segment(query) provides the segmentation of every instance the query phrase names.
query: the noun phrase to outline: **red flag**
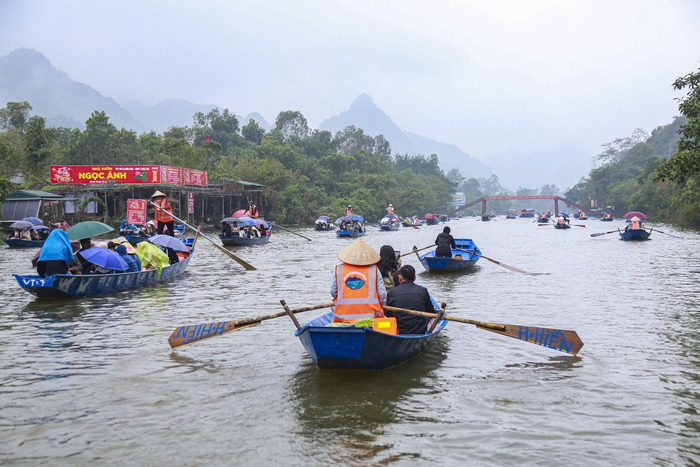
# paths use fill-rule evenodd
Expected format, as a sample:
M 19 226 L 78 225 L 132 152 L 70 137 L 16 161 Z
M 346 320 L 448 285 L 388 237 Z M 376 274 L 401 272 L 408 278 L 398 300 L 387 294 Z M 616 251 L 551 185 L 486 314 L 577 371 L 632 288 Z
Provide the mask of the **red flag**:
M 205 133 L 205 137 L 207 143 L 208 142 L 210 141 L 210 135 L 209 137 L 208 133 Z

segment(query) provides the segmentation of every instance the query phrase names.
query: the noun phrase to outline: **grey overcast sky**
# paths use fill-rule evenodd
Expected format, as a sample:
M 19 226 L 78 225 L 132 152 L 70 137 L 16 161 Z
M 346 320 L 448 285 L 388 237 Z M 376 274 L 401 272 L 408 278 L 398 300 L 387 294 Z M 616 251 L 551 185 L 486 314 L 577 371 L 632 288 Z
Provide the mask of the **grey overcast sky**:
M 344 111 L 360 93 L 367 93 L 402 129 L 455 145 L 487 163 L 509 150 L 524 154 L 567 144 L 582 146 L 593 156 L 601 151 L 601 145 L 641 128 L 648 132 L 669 122 L 679 113 L 672 81 L 700 68 L 700 2 L 693 0 L 390 0 L 0 0 L 0 56 L 24 46 L 39 51 L 68 76 L 114 98 L 127 94 L 149 105 L 170 97 L 225 107 L 242 116 L 257 111 L 271 123 L 282 110 L 299 110 L 315 129 L 326 118 Z

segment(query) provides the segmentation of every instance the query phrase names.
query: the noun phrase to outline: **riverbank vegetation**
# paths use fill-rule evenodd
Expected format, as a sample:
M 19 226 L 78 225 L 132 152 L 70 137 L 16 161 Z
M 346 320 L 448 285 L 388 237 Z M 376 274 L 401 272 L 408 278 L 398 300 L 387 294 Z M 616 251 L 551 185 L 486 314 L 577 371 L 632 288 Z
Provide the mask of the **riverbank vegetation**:
M 389 143 L 381 136 L 371 137 L 358 128 L 348 127 L 334 135 L 329 132 L 310 129 L 303 114 L 293 111 L 280 112 L 272 129 L 266 132 L 254 119 L 241 127 L 236 116 L 228 111 L 215 109 L 206 114 L 195 114 L 192 127 L 172 127 L 162 134 L 148 133 L 138 135 L 132 131 L 115 127 L 103 111 L 94 111 L 83 129 L 46 127 L 46 118 L 30 115 L 31 107 L 28 102 L 9 102 L 0 112 L 0 194 L 15 188 L 41 189 L 49 185 L 49 165 L 90 165 L 145 164 L 177 166 L 208 171 L 210 180 L 245 180 L 269 186 L 267 214 L 282 222 L 312 222 L 318 214 L 342 215 L 347 205 L 352 203 L 356 212 L 371 220 L 382 218 L 387 204 L 392 203 L 397 213 L 405 216 L 446 211 L 450 205 L 454 186 L 441 170 L 436 155 L 392 155 Z M 25 178 L 21 186 L 14 186 L 9 180 L 21 174 Z

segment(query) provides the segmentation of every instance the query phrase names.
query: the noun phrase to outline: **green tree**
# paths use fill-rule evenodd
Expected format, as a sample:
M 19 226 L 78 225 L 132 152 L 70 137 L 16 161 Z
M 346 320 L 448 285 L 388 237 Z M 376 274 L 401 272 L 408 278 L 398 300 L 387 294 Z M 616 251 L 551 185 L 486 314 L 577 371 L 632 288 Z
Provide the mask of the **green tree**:
M 256 145 L 260 145 L 262 140 L 265 135 L 265 131 L 255 120 L 251 119 L 241 130 L 242 135 L 245 140 L 251 143 Z
M 29 119 L 29 115 L 32 108 L 28 102 L 24 101 L 25 102 L 8 102 L 6 106 L 0 110 L 0 128 L 4 128 L 9 130 L 16 129 L 22 132 Z
M 283 111 L 278 114 L 275 123 L 275 131 L 281 135 L 284 141 L 291 139 L 299 140 L 306 137 L 309 133 L 308 123 L 305 117 L 298 111 Z
M 678 183 L 685 181 L 700 171 L 700 68 L 699 70 L 677 79 L 672 86 L 676 90 L 688 89 L 686 96 L 680 100 L 679 109 L 680 113 L 687 118 L 687 122 L 680 127 L 680 139 L 678 145 L 678 152 L 671 159 L 664 162 L 658 170 L 656 180 L 664 180 L 668 179 Z
M 31 178 L 32 183 L 43 182 L 48 182 L 49 174 L 48 166 L 52 153 L 52 145 L 51 132 L 47 130 L 45 125 L 46 121 L 43 117 L 35 116 L 30 118 L 25 127 L 24 140 L 25 157 L 23 170 L 26 176 Z

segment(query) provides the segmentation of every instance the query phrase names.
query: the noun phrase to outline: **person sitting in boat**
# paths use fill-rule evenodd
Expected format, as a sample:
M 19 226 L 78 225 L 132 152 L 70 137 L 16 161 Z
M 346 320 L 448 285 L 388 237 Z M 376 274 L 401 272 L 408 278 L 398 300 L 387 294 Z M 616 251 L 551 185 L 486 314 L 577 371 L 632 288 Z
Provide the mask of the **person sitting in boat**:
M 353 323 L 359 320 L 383 317 L 382 305 L 385 299 L 386 291 L 380 270 L 377 265 L 381 257 L 373 248 L 360 239 L 340 251 L 337 256 L 342 263 L 336 266 L 330 291 L 334 303 L 333 318 L 333 323 Z
M 50 223 L 50 225 L 54 226 L 59 229 L 65 231 L 67 231 L 70 226 L 63 218 L 60 222 L 56 223 Z
M 232 236 L 232 231 L 231 226 L 230 224 L 226 222 L 222 222 L 222 229 L 221 233 L 222 237 L 223 237 L 227 238 Z
M 134 225 L 130 223 L 125 219 L 123 219 L 119 227 L 119 231 L 120 235 L 129 235 L 135 233 L 136 229 L 135 225 Z
M 400 284 L 388 291 L 387 296 L 386 305 L 389 306 L 408 309 L 416 311 L 435 313 L 435 309 L 430 298 L 429 292 L 425 287 L 415 284 L 415 268 L 409 264 L 401 267 L 398 274 L 399 283 Z M 404 313 L 395 313 L 386 309 L 384 314 L 388 317 L 396 317 L 397 325 L 399 335 L 404 334 L 426 334 L 430 320 L 431 319 L 420 316 Z
M 348 204 L 346 210 L 346 215 L 350 215 L 354 213 L 352 205 Z
M 65 231 L 58 229 L 54 229 L 50 234 L 44 244 L 37 262 L 37 272 L 39 276 L 44 277 L 50 276 L 56 274 L 70 274 L 68 270 L 68 266 L 75 258 L 70 241 Z
M 385 289 L 388 291 L 396 285 L 398 285 L 398 271 L 402 265 L 400 259 L 391 245 L 383 245 L 380 249 L 380 259 L 377 265 L 381 273 Z
M 39 240 L 41 239 L 39 233 L 36 229 L 30 229 L 30 236 L 31 240 Z
M 547 212 L 546 217 L 551 218 L 552 216 L 552 214 L 551 209 L 548 209 Z
M 393 215 L 394 213 L 394 211 L 393 204 L 389 204 L 387 208 L 386 209 L 388 213 L 388 214 Z
M 95 246 L 90 238 L 84 238 L 80 240 L 80 249 L 75 255 L 75 261 L 70 264 L 69 269 L 71 273 L 76 275 L 85 274 L 90 274 L 94 271 L 95 265 L 87 260 L 82 256 L 81 252 Z
M 124 272 L 137 272 L 141 270 L 131 256 L 127 254 L 127 250 L 126 245 L 120 244 L 116 246 L 114 251 L 121 256 L 124 261 L 128 264 L 128 268 Z
M 630 224 L 624 229 L 627 230 L 641 230 L 642 228 L 642 223 L 639 217 L 635 216 L 630 219 Z
M 259 214 L 258 208 L 257 207 L 253 201 L 249 201 L 249 206 L 247 210 L 246 210 L 244 214 L 252 218 L 258 218 Z
M 435 245 L 437 245 L 435 252 L 435 257 L 445 257 L 452 258 L 452 248 L 456 248 L 456 244 L 454 239 L 452 235 L 450 234 L 451 230 L 449 226 L 445 226 L 443 229 L 443 232 L 438 235 L 435 241 Z

